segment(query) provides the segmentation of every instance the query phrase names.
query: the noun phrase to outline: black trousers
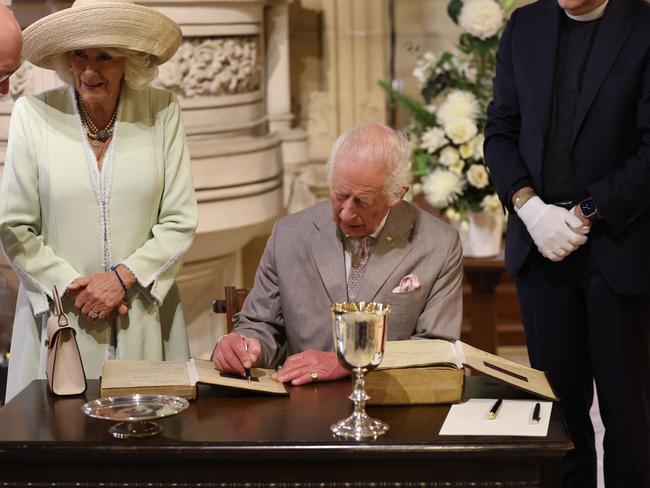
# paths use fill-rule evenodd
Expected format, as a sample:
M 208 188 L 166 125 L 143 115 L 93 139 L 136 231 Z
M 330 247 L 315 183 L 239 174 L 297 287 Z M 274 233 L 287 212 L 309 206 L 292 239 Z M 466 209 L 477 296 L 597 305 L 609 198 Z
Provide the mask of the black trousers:
M 604 442 L 604 477 L 607 488 L 650 487 L 650 348 L 650 295 L 622 296 L 611 290 L 601 273 L 589 242 L 557 264 L 542 257 L 535 248 L 517 277 L 517 286 L 530 360 L 533 367 L 549 372 L 552 383 L 561 400 L 560 404 L 576 449 L 564 459 L 562 470 L 564 488 L 596 488 L 596 457 L 594 432 L 589 413 L 593 400 L 593 386 L 595 381 L 601 415 L 605 429 Z

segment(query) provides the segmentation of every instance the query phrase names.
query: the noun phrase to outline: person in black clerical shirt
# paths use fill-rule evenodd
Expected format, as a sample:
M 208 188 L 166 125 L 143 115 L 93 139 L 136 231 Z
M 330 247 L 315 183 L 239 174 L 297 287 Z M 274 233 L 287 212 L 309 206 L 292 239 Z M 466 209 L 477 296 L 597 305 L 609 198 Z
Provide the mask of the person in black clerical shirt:
M 549 372 L 575 445 L 563 462 L 563 487 L 596 487 L 596 456 L 593 427 L 589 415 L 595 384 L 604 426 L 604 475 L 607 487 L 650 486 L 649 464 L 650 412 L 650 186 L 650 3 L 640 0 L 541 0 L 514 11 L 502 36 L 497 57 L 497 70 L 485 133 L 485 156 L 502 202 L 510 212 L 506 240 L 506 268 L 516 279 L 531 364 Z

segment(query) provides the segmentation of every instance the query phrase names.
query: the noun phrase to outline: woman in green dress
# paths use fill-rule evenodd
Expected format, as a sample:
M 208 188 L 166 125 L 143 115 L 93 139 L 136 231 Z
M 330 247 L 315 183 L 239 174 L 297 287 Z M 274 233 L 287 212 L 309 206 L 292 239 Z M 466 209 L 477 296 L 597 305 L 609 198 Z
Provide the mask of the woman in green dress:
M 172 20 L 153 9 L 134 4 L 131 0 L 77 0 L 71 7 L 39 20 L 24 31 L 24 57 L 37 66 L 56 70 L 66 86 L 17 100 L 13 110 L 0 198 L 0 243 L 20 281 L 13 331 L 7 390 L 7 400 L 45 372 L 45 325 L 54 285 L 63 296 L 63 305 L 75 328 L 87 378 L 98 378 L 105 359 L 185 360 L 190 356 L 183 314 L 174 282 L 197 226 L 197 210 L 187 146 L 178 102 L 172 93 L 147 87 L 157 75 L 157 66 L 170 58 L 181 44 L 181 30 Z

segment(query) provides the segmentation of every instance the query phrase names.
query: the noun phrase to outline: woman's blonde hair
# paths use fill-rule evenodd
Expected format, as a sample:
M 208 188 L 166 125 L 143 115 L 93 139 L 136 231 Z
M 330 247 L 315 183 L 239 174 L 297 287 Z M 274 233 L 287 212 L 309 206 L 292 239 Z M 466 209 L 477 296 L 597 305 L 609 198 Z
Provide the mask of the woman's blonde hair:
M 122 48 L 107 48 L 99 47 L 99 49 L 114 58 L 126 58 L 124 79 L 128 87 L 134 89 L 141 89 L 149 85 L 158 75 L 158 66 L 149 54 Z M 74 85 L 74 81 L 69 59 L 69 52 L 56 55 L 53 61 L 57 75 L 67 84 Z

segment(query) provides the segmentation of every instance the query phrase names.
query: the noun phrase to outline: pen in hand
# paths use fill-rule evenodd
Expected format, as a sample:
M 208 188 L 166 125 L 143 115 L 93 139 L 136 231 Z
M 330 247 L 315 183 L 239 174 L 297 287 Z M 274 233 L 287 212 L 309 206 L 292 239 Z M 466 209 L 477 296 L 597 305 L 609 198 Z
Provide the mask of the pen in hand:
M 534 407 L 531 419 L 533 423 L 539 423 L 540 419 L 541 419 L 540 414 L 540 410 L 541 406 L 539 402 L 537 402 Z
M 497 416 L 502 404 L 503 399 L 498 399 L 493 405 L 487 415 L 488 420 L 494 420 Z
M 246 379 L 249 383 L 252 382 L 251 369 L 249 368 L 245 368 L 245 375 Z M 244 343 L 244 347 L 246 352 L 248 352 L 248 345 L 245 337 L 243 336 L 242 336 Z

